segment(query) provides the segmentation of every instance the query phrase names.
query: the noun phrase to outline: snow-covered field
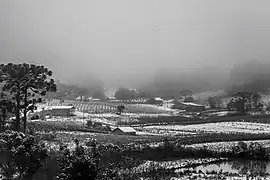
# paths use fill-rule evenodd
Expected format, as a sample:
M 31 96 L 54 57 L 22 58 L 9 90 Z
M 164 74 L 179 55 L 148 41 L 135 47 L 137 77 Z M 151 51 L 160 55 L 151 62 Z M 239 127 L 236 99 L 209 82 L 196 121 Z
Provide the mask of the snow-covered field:
M 142 128 L 147 132 L 153 132 L 168 133 L 175 134 L 183 132 L 190 132 L 188 133 L 194 132 L 192 133 L 200 132 L 204 132 L 225 133 L 248 133 L 259 134 L 270 133 L 270 124 L 255 123 L 243 122 L 223 122 L 219 123 L 208 123 L 204 124 L 188 125 L 171 125 L 153 126 L 149 126 Z
M 226 160 L 222 158 L 218 159 L 219 158 L 197 158 L 195 159 L 189 158 L 185 159 L 184 159 L 173 161 L 159 161 L 161 162 L 153 161 L 146 161 L 146 162 L 142 164 L 137 167 L 133 168 L 134 171 L 138 172 L 142 172 L 146 169 L 155 167 L 163 167 L 167 169 L 177 169 L 185 167 L 194 166 L 203 164 L 212 163 L 217 161 Z
M 189 145 L 185 145 L 185 147 L 195 148 L 196 149 L 205 148 L 219 152 L 221 151 L 226 152 L 230 151 L 231 150 L 233 146 L 237 145 L 240 141 L 231 141 L 232 142 L 220 142 L 206 143 L 202 143 Z M 241 141 L 242 142 L 246 143 L 248 146 L 251 143 L 258 143 L 262 145 L 267 148 L 270 148 L 270 140 L 255 140 L 257 141 L 251 140 L 253 141 Z

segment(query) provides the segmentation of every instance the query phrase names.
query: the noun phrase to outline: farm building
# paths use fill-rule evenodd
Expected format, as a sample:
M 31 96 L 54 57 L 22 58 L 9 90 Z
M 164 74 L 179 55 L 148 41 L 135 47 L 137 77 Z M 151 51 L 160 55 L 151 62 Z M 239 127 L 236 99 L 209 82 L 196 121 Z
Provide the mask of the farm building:
M 51 112 L 52 116 L 71 116 L 73 112 L 74 114 L 75 110 L 75 107 L 73 106 L 55 106 L 51 107 Z
M 230 101 L 234 98 L 232 97 L 222 97 L 224 98 L 220 98 L 220 102 L 219 107 L 224 108 L 229 108 L 227 106 L 229 102 L 230 104 Z
M 175 99 L 171 99 L 163 101 L 163 107 L 170 108 L 174 106 Z
M 154 97 L 156 98 L 151 98 L 146 101 L 146 103 L 150 104 L 161 105 L 163 104 L 163 99 L 162 99 L 159 97 Z
M 178 109 L 185 110 L 188 112 L 200 112 L 205 111 L 205 105 L 203 105 L 192 103 L 183 102 L 179 102 L 174 105 L 174 109 Z
M 76 101 L 87 101 L 88 99 L 88 98 L 84 96 L 80 96 L 76 98 Z
M 134 128 L 130 127 L 118 127 L 112 131 L 113 134 L 124 135 L 136 135 L 136 130 Z

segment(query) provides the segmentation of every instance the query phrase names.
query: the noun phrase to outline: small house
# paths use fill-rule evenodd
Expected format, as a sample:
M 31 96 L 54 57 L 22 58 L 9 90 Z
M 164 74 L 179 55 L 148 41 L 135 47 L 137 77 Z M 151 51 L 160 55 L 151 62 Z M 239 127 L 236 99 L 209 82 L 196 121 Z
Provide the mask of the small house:
M 173 107 L 175 103 L 174 104 L 175 100 L 176 99 L 170 99 L 163 102 L 163 107 L 170 108 L 172 108 Z
M 80 96 L 76 98 L 76 101 L 81 101 L 85 100 L 85 96 Z
M 112 131 L 113 134 L 124 135 L 136 135 L 136 130 L 134 128 L 130 127 L 118 127 Z
M 71 116 L 75 111 L 75 107 L 73 106 L 55 106 L 51 107 L 51 112 L 52 116 Z
M 205 111 L 205 105 L 203 105 L 192 103 L 182 102 L 178 102 L 180 103 L 176 103 L 174 106 L 174 109 L 186 110 L 188 112 L 200 112 Z
M 163 104 L 163 99 L 162 99 L 159 97 L 154 97 L 156 98 L 151 98 L 146 101 L 147 104 L 161 105 Z
M 192 103 L 186 103 L 188 107 L 186 109 L 187 112 L 200 112 L 205 111 L 206 108 L 205 105 L 203 105 Z

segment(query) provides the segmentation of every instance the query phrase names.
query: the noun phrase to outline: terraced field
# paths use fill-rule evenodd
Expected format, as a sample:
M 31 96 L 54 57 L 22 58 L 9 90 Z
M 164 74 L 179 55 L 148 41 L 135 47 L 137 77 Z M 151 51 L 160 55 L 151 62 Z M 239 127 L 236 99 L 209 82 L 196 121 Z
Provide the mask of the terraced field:
M 64 105 L 66 105 L 71 104 L 75 106 L 77 111 L 93 113 L 107 113 L 116 112 L 116 106 L 122 103 L 125 107 L 124 112 L 129 113 L 134 113 L 143 115 L 148 114 L 171 114 L 175 111 L 172 109 L 154 105 L 146 104 L 136 104 L 124 103 L 104 102 L 95 101 L 89 102 L 85 102 L 75 101 L 65 100 L 63 104 Z M 57 100 L 53 100 L 55 101 L 50 102 L 50 105 L 58 105 L 62 104 Z
M 165 134 L 163 133 L 174 135 L 186 133 L 228 133 L 226 134 L 235 133 L 239 133 L 260 134 L 269 134 L 270 132 L 270 124 L 255 123 L 245 122 L 221 122 L 219 123 L 208 123 L 204 124 L 188 125 L 171 125 L 151 126 L 147 126 L 142 129 L 142 131 L 150 132 L 152 133 Z

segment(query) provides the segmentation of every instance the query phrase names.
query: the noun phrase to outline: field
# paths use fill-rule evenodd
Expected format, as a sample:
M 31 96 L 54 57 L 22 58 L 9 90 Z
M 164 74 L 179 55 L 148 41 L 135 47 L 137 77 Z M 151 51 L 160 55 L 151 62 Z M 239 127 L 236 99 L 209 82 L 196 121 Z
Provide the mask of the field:
M 120 104 L 124 104 L 125 108 L 123 112 L 131 115 L 158 115 L 171 115 L 174 111 L 174 110 L 167 108 L 166 108 L 159 106 L 147 104 L 140 104 L 124 103 L 104 102 L 100 102 L 96 101 L 92 102 L 83 102 L 77 101 L 65 100 L 63 104 L 64 105 L 66 105 L 71 104 L 75 106 L 77 111 L 93 113 L 111 113 L 116 112 L 116 106 Z M 49 103 L 51 104 L 49 105 L 59 105 L 61 101 L 55 100 Z
M 255 123 L 243 122 L 223 122 L 219 123 L 208 123 L 204 124 L 188 125 L 175 125 L 153 126 L 148 126 L 140 129 L 143 131 L 159 134 L 168 134 L 175 135 L 188 134 L 209 133 L 226 133 L 230 134 L 237 133 L 261 134 L 270 134 L 270 124 Z
M 53 149 L 59 149 L 61 144 L 65 144 L 71 149 L 76 149 L 75 139 L 85 145 L 94 140 L 103 145 L 115 146 L 121 149 L 117 154 L 123 157 L 132 158 L 136 158 L 136 163 L 129 164 L 127 169 L 119 169 L 119 173 L 123 176 L 131 177 L 131 174 L 141 177 L 147 176 L 153 173 L 161 173 L 160 177 L 177 177 L 178 179 L 185 178 L 192 176 L 200 176 L 205 179 L 214 178 L 233 177 L 233 174 L 228 175 L 216 172 L 207 174 L 188 169 L 188 167 L 196 167 L 202 164 L 215 164 L 215 162 L 221 160 L 217 157 L 223 157 L 227 158 L 238 157 L 242 158 L 247 156 L 238 155 L 233 149 L 238 148 L 240 142 L 244 142 L 248 148 L 250 145 L 252 149 L 247 149 L 247 154 L 253 154 L 253 143 L 256 143 L 267 152 L 270 148 L 270 116 L 266 113 L 241 116 L 231 116 L 224 112 L 223 113 L 209 112 L 199 118 L 196 114 L 179 114 L 175 111 L 152 105 L 140 104 L 125 104 L 126 108 L 122 115 L 116 115 L 116 103 L 94 102 L 87 102 L 65 101 L 65 105 L 72 104 L 76 107 L 75 116 L 69 117 L 54 117 L 43 120 L 38 120 L 28 121 L 27 125 L 37 138 L 46 143 L 46 145 Z M 118 126 L 132 126 L 136 131 L 136 135 L 119 135 L 113 134 L 110 130 L 86 125 L 89 121 L 92 123 L 100 123 L 103 127 L 108 126 L 112 129 Z M 239 174 L 234 177 L 243 176 Z M 249 158 L 254 158 L 254 154 Z M 108 153 L 112 156 L 111 152 Z

